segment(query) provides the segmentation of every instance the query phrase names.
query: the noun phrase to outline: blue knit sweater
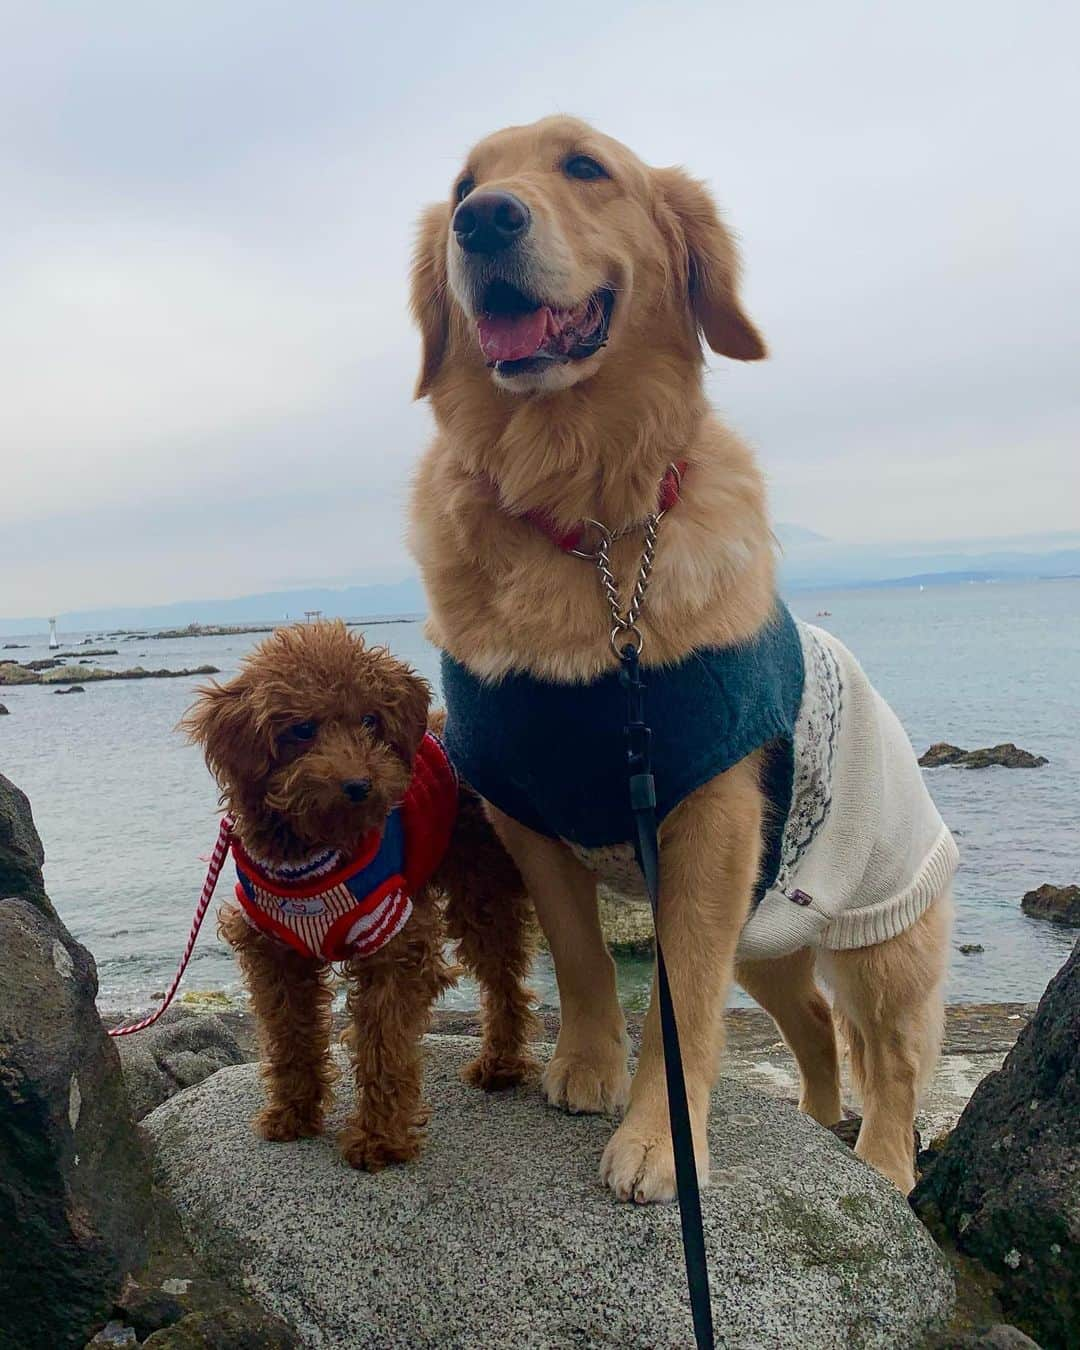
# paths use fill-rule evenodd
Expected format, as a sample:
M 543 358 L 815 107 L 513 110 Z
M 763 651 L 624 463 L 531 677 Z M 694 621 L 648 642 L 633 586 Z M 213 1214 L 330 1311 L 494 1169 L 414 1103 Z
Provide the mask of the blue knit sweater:
M 441 675 L 448 712 L 445 740 L 452 762 L 464 778 L 498 809 L 535 831 L 589 848 L 625 843 L 635 837 L 628 795 L 625 740 L 626 700 L 615 670 L 587 684 L 553 683 L 522 673 L 486 683 L 444 652 Z M 778 866 L 780 837 L 792 799 L 793 737 L 804 684 L 802 648 L 795 622 L 779 600 L 772 618 L 751 641 L 731 647 L 701 649 L 676 665 L 644 669 L 646 722 L 652 729 L 652 751 L 660 820 L 699 787 L 761 747 L 767 747 L 762 786 L 775 809 L 767 813 L 760 892 L 773 882 Z

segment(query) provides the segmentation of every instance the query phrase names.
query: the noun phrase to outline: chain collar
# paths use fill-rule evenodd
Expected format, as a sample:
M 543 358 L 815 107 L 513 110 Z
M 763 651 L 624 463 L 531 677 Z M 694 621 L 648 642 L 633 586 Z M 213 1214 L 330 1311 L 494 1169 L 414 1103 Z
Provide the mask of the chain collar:
M 666 505 L 642 520 L 613 532 L 597 520 L 589 518 L 581 523 L 596 534 L 599 542 L 594 550 L 577 547 L 568 550 L 572 555 L 595 563 L 609 608 L 612 626 L 609 638 L 613 652 L 620 658 L 627 645 L 632 645 L 636 654 L 640 654 L 644 644 L 644 635 L 637 623 L 642 611 L 654 564 L 660 523 L 671 506 Z M 644 543 L 629 603 L 624 610 L 617 580 L 611 567 L 610 550 L 614 543 L 640 529 L 644 534 Z M 683 473 L 678 465 L 670 464 L 667 472 L 675 480 L 672 501 L 678 501 Z

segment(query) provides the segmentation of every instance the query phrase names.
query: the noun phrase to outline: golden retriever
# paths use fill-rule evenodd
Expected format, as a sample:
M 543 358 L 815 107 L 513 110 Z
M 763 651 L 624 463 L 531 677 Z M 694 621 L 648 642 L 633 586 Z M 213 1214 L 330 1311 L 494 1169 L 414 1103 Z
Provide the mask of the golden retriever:
M 702 338 L 715 353 L 743 361 L 765 357 L 765 343 L 740 304 L 737 252 L 706 189 L 678 168 L 649 168 L 623 146 L 576 119 L 557 117 L 497 132 L 475 147 L 444 200 L 422 216 L 412 278 L 412 306 L 424 343 L 417 395 L 430 398 L 438 432 L 416 476 L 410 533 L 431 603 L 430 636 L 450 657 L 493 689 L 506 677 L 586 687 L 615 669 L 608 613 L 594 565 L 555 546 L 551 535 L 589 520 L 628 532 L 611 546 L 613 570 L 628 596 L 643 548 L 639 523 L 656 510 L 658 486 L 671 462 L 686 463 L 681 498 L 662 522 L 652 581 L 641 620 L 646 676 L 706 649 L 739 648 L 767 630 L 776 603 L 773 546 L 762 476 L 749 449 L 712 414 L 704 395 Z M 722 1045 L 722 1015 L 733 975 L 773 1017 L 799 1064 L 802 1110 L 828 1126 L 842 1117 L 834 1018 L 847 1041 L 865 1111 L 856 1151 L 905 1192 L 913 1186 L 913 1121 L 919 1091 L 939 1049 L 949 913 L 950 841 L 941 843 L 936 889 L 901 931 L 869 946 L 805 945 L 771 960 L 736 957 L 761 870 L 768 809 L 762 784 L 767 750 L 761 747 L 689 793 L 662 821 L 660 930 L 678 1015 L 700 1178 L 708 1177 L 707 1112 Z M 674 1197 L 674 1172 L 655 996 L 631 1084 L 623 1016 L 596 912 L 596 859 L 522 820 L 487 794 L 493 821 L 526 881 L 554 958 L 562 1010 L 561 1032 L 543 1081 L 547 1100 L 572 1112 L 626 1111 L 604 1154 L 600 1172 L 617 1197 L 646 1203 Z M 817 969 L 834 992 L 834 1010 L 815 983 Z M 450 701 L 451 724 L 465 714 Z

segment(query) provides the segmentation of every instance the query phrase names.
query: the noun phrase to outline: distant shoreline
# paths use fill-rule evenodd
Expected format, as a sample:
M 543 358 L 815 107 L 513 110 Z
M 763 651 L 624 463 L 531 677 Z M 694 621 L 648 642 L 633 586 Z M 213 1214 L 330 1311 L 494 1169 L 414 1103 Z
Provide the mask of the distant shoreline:
M 306 622 L 301 618 L 285 618 L 276 622 L 261 621 L 243 624 L 192 624 L 176 628 L 100 629 L 98 638 L 86 638 L 87 642 L 110 639 L 137 640 L 170 640 L 179 641 L 198 638 L 214 638 L 255 634 L 269 634 L 280 628 Z M 392 624 L 415 624 L 423 621 L 426 616 L 422 614 L 401 615 L 343 619 L 347 627 L 367 627 Z M 340 616 L 327 614 L 320 617 L 330 621 L 337 620 Z M 76 649 L 62 654 L 79 658 L 80 653 Z M 31 634 L 17 634 L 16 636 L 34 636 Z
M 362 616 L 346 620 L 352 625 L 414 623 L 425 617 L 423 594 L 417 582 L 404 588 L 402 609 L 387 613 L 388 598 L 363 595 L 368 588 L 351 588 L 341 593 L 325 592 L 296 595 L 286 592 L 229 600 L 147 606 L 143 612 L 103 609 L 58 614 L 60 633 L 137 638 L 194 636 L 189 627 L 210 635 L 268 632 L 285 623 L 302 622 L 305 610 L 319 610 L 328 617 L 344 617 L 344 613 Z M 780 559 L 779 592 L 788 597 L 809 592 L 948 588 L 975 585 L 1001 586 L 1080 581 L 1080 571 L 1072 557 L 1056 566 L 1047 559 L 1044 571 L 994 566 L 981 568 L 933 570 L 882 577 L 866 576 L 853 580 L 850 572 L 830 576 L 831 565 L 823 568 L 788 553 Z M 40 616 L 0 617 L 0 639 L 24 638 L 48 632 L 48 620 Z M 238 621 L 176 622 L 194 613 L 230 612 L 244 614 L 248 616 Z M 295 613 L 296 618 L 254 618 L 253 613 L 286 613 Z M 367 604 L 379 612 L 364 618 Z
M 302 618 L 291 619 L 287 618 L 275 623 L 258 623 L 237 625 L 193 624 L 178 628 L 156 630 L 117 630 L 107 635 L 111 637 L 142 638 L 153 640 L 181 640 L 189 638 L 230 636 L 271 633 L 279 628 L 306 622 Z M 405 624 L 421 622 L 425 615 L 405 615 L 343 620 L 348 627 L 365 627 L 389 624 Z M 332 621 L 341 616 L 320 614 L 320 618 Z

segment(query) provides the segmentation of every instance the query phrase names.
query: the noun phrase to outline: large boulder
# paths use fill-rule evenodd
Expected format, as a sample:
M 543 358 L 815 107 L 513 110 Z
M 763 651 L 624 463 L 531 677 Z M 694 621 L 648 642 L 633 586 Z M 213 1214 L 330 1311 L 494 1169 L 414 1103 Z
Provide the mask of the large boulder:
M 1080 942 L 1051 984 L 1000 1071 L 987 1077 L 974 1094 L 956 1128 L 912 1196 L 917 1212 L 935 1229 L 994 1273 L 1001 1302 L 1021 1327 L 1047 1346 L 1080 1346 Z
M 25 796 L 0 776 L 0 1235 L 0 1344 L 27 1350 L 60 1350 L 83 1345 L 92 1329 L 106 1319 L 124 1276 L 141 1257 L 151 1184 L 148 1158 L 126 1103 L 118 1056 L 96 1013 L 97 974 L 92 959 L 59 922 L 44 892 L 40 869 L 42 851 Z
M 242 1062 L 245 1056 L 235 1036 L 218 1017 L 176 1005 L 168 1010 L 157 1023 L 141 1032 L 117 1040 L 128 1098 L 134 1117 L 139 1120 L 176 1093 L 201 1081 L 222 1068 Z
M 427 1043 L 427 1095 L 433 1107 L 429 1141 L 418 1163 L 369 1175 L 348 1169 L 333 1139 L 350 1105 L 343 1090 L 325 1137 L 275 1145 L 256 1138 L 249 1124 L 263 1097 L 255 1064 L 228 1068 L 160 1106 L 144 1123 L 154 1140 L 158 1178 L 175 1202 L 190 1240 L 215 1268 L 232 1273 L 261 1303 L 293 1324 L 306 1347 L 485 1348 L 495 1346 L 685 1347 L 691 1339 L 677 1214 L 672 1207 L 619 1206 L 598 1181 L 598 1161 L 612 1124 L 598 1117 L 568 1117 L 542 1106 L 535 1084 L 494 1097 L 463 1086 L 458 1075 L 477 1043 L 465 1037 L 431 1037 Z M 950 1315 L 953 1283 L 940 1254 L 901 1196 L 830 1134 L 782 1103 L 726 1082 L 718 1088 L 712 1128 L 713 1186 L 703 1194 L 719 1343 L 768 1348 L 915 1347 Z
M 4 897 L 15 897 L 31 903 L 52 918 L 56 918 L 55 912 L 45 893 L 41 870 L 44 860 L 44 850 L 34 824 L 29 801 L 25 794 L 0 773 L 0 903 Z
M 1045 884 L 1023 895 L 1021 902 L 1022 911 L 1029 916 L 1045 919 L 1062 925 L 1080 927 L 1080 886 L 1070 885 L 1061 887 Z

